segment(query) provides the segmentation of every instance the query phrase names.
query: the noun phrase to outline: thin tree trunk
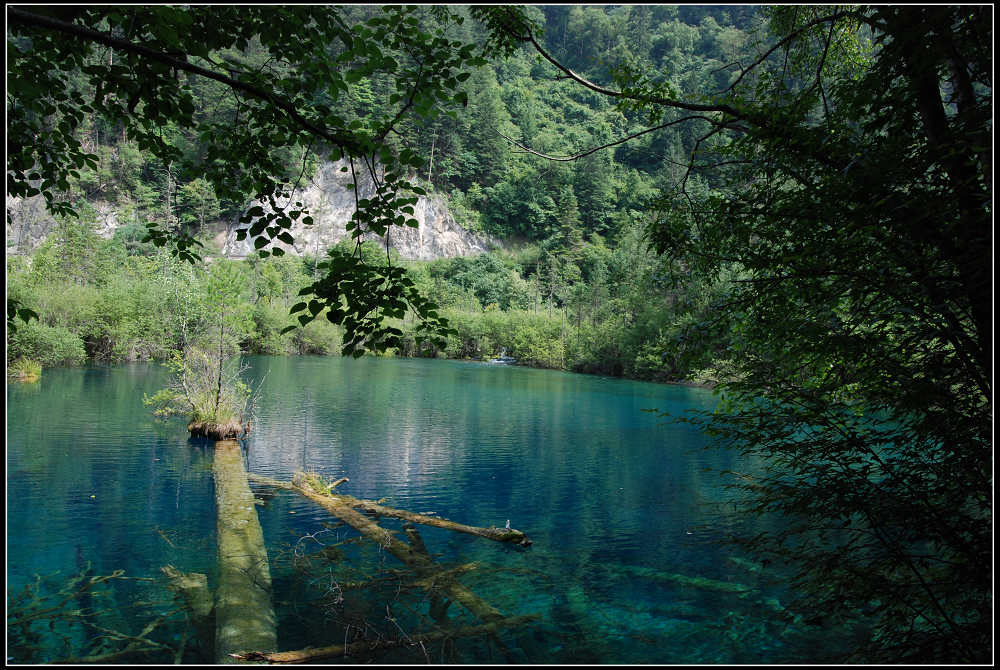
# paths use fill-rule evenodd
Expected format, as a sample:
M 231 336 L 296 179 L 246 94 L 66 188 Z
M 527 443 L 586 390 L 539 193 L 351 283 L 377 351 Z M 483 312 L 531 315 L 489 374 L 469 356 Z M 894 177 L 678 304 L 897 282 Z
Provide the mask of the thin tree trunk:
M 427 176 L 428 183 L 431 183 L 433 163 L 434 153 L 436 142 L 436 134 L 432 139 L 432 146 L 430 156 L 428 174 L 428 178 Z
M 220 321 L 220 332 L 219 341 L 218 362 L 217 385 L 217 392 L 215 406 L 215 413 L 214 420 L 219 423 L 219 408 L 221 396 L 223 357 L 224 324 L 225 314 L 225 306 L 224 304 Z
M 171 179 L 171 171 L 172 163 L 168 163 L 167 168 L 167 172 L 165 206 L 165 227 L 169 228 L 171 223 L 171 210 L 170 201 Z

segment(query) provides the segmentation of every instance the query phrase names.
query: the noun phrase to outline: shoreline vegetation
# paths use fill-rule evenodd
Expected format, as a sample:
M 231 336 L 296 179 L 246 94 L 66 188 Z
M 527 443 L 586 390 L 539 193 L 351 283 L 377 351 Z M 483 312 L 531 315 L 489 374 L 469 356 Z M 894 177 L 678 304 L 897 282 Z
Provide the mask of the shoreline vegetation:
M 8 364 L 7 373 L 7 380 L 10 381 L 24 383 L 31 383 L 38 382 L 40 378 L 42 368 L 41 364 L 36 361 L 22 357 Z
M 642 245 L 638 226 L 610 247 L 597 237 L 583 248 L 578 266 L 585 269 L 573 284 L 547 286 L 546 251 L 535 244 L 468 257 L 409 262 L 390 257 L 392 265 L 403 265 L 421 292 L 433 301 L 455 331 L 438 351 L 417 343 L 419 321 L 410 315 L 394 322 L 402 333 L 398 346 L 380 355 L 486 361 L 506 351 L 518 365 L 647 381 L 712 387 L 722 377 L 729 332 L 713 305 L 719 297 L 717 287 L 698 285 L 676 288 L 662 282 L 663 264 Z M 86 221 L 62 221 L 58 231 L 29 256 L 7 256 L 8 297 L 34 306 L 39 316 L 8 333 L 8 371 L 20 359 L 35 361 L 42 369 L 85 364 L 163 361 L 213 336 L 224 313 L 227 347 L 231 354 L 266 355 L 340 355 L 344 330 L 319 314 L 314 320 L 285 334 L 282 329 L 295 322 L 290 310 L 316 273 L 317 258 L 309 256 L 237 260 L 209 256 L 199 267 L 184 263 L 147 244 L 131 248 L 124 233 L 103 240 Z M 371 244 L 361 247 L 371 263 L 388 262 Z M 219 303 L 216 297 L 223 288 L 229 292 L 226 304 Z
M 538 365 L 527 365 L 516 362 L 504 366 L 546 370 L 634 381 L 644 381 L 650 383 L 712 390 L 718 385 L 719 380 L 709 378 L 691 379 L 646 379 L 602 373 L 549 367 Z M 236 439 L 249 433 L 252 427 L 252 421 L 248 420 L 242 424 L 237 421 L 231 421 L 224 424 L 191 420 L 187 428 L 194 437 L 204 437 L 215 440 Z M 469 363 L 487 363 L 490 358 L 456 358 L 443 355 L 435 356 L 400 355 L 390 352 L 385 354 L 364 354 L 371 357 L 397 359 L 425 359 L 429 358 Z M 109 366 L 141 362 L 164 363 L 154 359 L 135 361 L 107 361 L 88 359 L 77 364 L 52 366 L 56 368 L 71 367 Z M 265 355 L 285 357 L 306 356 L 343 357 L 336 353 L 315 353 L 311 352 L 274 354 L 268 353 L 244 352 L 244 355 Z M 40 374 L 35 376 L 16 376 L 8 373 L 8 381 L 31 383 L 39 381 Z

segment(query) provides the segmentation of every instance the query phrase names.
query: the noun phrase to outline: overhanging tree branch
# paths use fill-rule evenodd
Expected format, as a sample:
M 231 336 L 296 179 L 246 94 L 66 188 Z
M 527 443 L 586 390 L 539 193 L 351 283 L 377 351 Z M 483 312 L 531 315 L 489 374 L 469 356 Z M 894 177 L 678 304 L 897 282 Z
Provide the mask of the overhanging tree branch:
M 364 151 L 364 147 L 350 136 L 334 134 L 303 117 L 293 104 L 277 94 L 218 73 L 156 50 L 83 27 L 48 17 L 13 8 L 8 8 L 8 20 L 12 23 L 54 30 L 77 38 L 94 42 L 132 53 L 186 72 L 217 81 L 235 90 L 241 91 L 253 97 L 272 104 L 282 110 L 302 129 L 348 151 L 360 153 Z
M 590 81 L 561 63 L 544 48 L 530 31 L 521 34 L 507 21 L 500 17 L 498 21 L 502 29 L 515 38 L 530 43 L 540 55 L 565 74 L 568 78 L 585 87 L 600 94 L 622 100 L 628 100 L 649 105 L 659 105 L 671 108 L 697 112 L 717 112 L 722 114 L 723 118 L 713 122 L 718 127 L 723 127 L 735 121 L 743 121 L 760 130 L 764 135 L 780 139 L 794 149 L 827 167 L 842 170 L 849 162 L 832 155 L 828 147 L 822 150 L 794 137 L 789 137 L 788 128 L 782 125 L 781 120 L 746 107 L 722 103 L 704 104 L 672 99 L 653 94 L 638 95 L 630 92 L 611 89 Z M 824 17 L 825 21 L 832 21 L 854 13 L 844 11 L 843 15 L 833 15 Z
M 717 120 L 701 115 L 691 115 L 633 133 L 623 138 L 567 156 L 553 156 L 531 149 L 494 128 L 494 131 L 506 140 L 524 151 L 551 161 L 563 162 L 576 160 L 601 150 L 627 142 L 645 134 L 666 128 L 692 119 L 701 119 L 715 126 L 723 125 Z
M 562 64 L 547 52 L 538 42 L 530 32 L 524 39 L 530 42 L 543 57 L 566 74 L 568 78 L 594 91 L 611 97 L 661 105 L 690 111 L 711 112 L 720 112 L 739 118 L 743 116 L 733 106 L 721 104 L 702 104 L 673 100 L 654 95 L 640 96 L 607 88 L 591 82 Z
M 742 69 L 738 77 L 724 92 L 733 91 L 746 75 L 760 65 L 772 54 L 783 46 L 788 45 L 797 38 L 805 31 L 817 25 L 828 22 L 832 24 L 837 20 L 844 17 L 857 14 L 854 12 L 843 11 L 815 19 L 807 23 L 800 28 L 791 33 L 780 40 L 763 54 L 758 59 L 745 69 Z

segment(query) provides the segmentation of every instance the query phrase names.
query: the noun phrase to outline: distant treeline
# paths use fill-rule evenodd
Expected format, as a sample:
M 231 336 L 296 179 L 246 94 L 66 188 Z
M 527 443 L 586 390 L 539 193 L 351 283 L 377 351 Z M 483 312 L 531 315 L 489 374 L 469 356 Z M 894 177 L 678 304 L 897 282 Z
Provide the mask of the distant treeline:
M 683 379 L 700 374 L 724 353 L 725 329 L 712 321 L 713 302 L 722 297 L 708 286 L 673 286 L 658 259 L 646 249 L 638 228 L 613 250 L 598 239 L 571 249 L 529 243 L 516 251 L 496 251 L 474 257 L 405 263 L 418 288 L 438 305 L 458 332 L 441 352 L 416 346 L 413 320 L 402 323 L 403 345 L 393 353 L 401 355 L 485 359 L 505 351 L 525 365 L 655 380 Z M 282 336 L 281 330 L 295 321 L 288 311 L 298 300 L 298 291 L 313 281 L 317 259 L 289 257 L 244 260 L 213 259 L 201 267 L 178 261 L 165 252 L 137 239 L 130 229 L 120 229 L 112 240 L 101 239 L 86 222 L 64 221 L 32 256 L 8 256 L 8 296 L 34 307 L 40 318 L 21 325 L 8 338 L 8 361 L 26 357 L 47 367 L 79 364 L 89 360 L 108 362 L 167 359 L 171 350 L 183 349 L 211 328 L 217 317 L 208 306 L 211 283 L 226 282 L 238 297 L 234 310 L 247 314 L 240 338 L 244 354 L 339 354 L 343 330 L 321 318 Z M 388 263 L 383 251 L 367 243 L 363 248 L 370 263 Z

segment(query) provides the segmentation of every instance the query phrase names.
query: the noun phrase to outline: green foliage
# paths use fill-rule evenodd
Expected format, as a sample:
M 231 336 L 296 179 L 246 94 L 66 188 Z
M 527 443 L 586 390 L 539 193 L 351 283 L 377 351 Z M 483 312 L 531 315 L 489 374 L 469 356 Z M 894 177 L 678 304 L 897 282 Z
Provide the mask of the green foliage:
M 200 227 L 204 227 L 207 220 L 215 220 L 220 213 L 220 204 L 215 194 L 213 186 L 206 180 L 202 178 L 198 178 L 183 185 L 179 190 L 179 196 L 181 210 L 180 219 L 183 224 L 191 225 L 196 224 Z
M 269 355 L 286 355 L 294 352 L 289 336 L 281 334 L 281 330 L 287 325 L 287 309 L 282 306 L 274 305 L 263 302 L 259 302 L 253 306 L 252 316 L 254 327 L 254 333 L 247 343 L 247 353 Z
M 38 380 L 41 374 L 42 366 L 40 362 L 26 358 L 21 357 L 8 364 L 7 369 L 7 378 L 14 381 L 20 381 L 33 382 Z
M 18 300 L 11 298 L 7 298 L 7 329 L 8 333 L 16 332 L 17 328 L 15 318 L 19 318 L 22 322 L 27 323 L 32 319 L 38 319 L 38 314 L 29 308 L 20 306 L 23 304 Z
M 328 322 L 345 327 L 343 354 L 358 357 L 368 350 L 380 352 L 400 346 L 402 331 L 386 319 L 402 319 L 409 308 L 421 319 L 416 328 L 418 345 L 426 340 L 438 347 L 444 347 L 443 336 L 451 332 L 447 319 L 437 314 L 437 305 L 421 295 L 402 267 L 366 263 L 360 255 L 360 248 L 357 256 L 338 248 L 330 249 L 328 260 L 318 265 L 327 271 L 326 276 L 301 291 L 302 295 L 315 294 L 315 299 L 292 306 L 291 313 L 304 312 L 297 317 L 302 326 L 309 323 L 325 310 Z
M 527 283 L 521 278 L 518 266 L 508 264 L 504 258 L 495 253 L 485 253 L 472 258 L 456 258 L 439 261 L 428 268 L 428 273 L 431 279 L 442 279 L 451 284 L 471 293 L 482 307 L 493 305 L 504 311 L 513 308 L 530 308 Z
M 198 423 L 243 426 L 248 420 L 252 410 L 251 403 L 252 390 L 239 376 L 247 368 L 240 368 L 235 359 L 220 359 L 217 351 L 191 347 L 183 351 L 173 351 L 166 364 L 173 374 L 174 381 L 170 387 L 158 391 L 152 396 L 143 396 L 144 406 L 152 407 L 155 417 L 164 418 L 180 414 L 186 415 L 189 421 Z
M 207 331 L 213 347 L 229 356 L 239 351 L 239 344 L 250 336 L 253 330 L 252 310 L 247 298 L 249 292 L 246 274 L 242 263 L 217 258 L 210 266 L 205 284 L 205 291 L 199 302 L 206 315 L 208 322 Z
M 296 330 L 290 336 L 295 353 L 313 355 L 340 355 L 342 351 L 342 346 L 344 335 L 344 329 L 324 319 L 325 320 L 315 320 Z
M 171 350 L 180 350 L 196 342 L 217 344 L 221 325 L 225 351 L 283 354 L 301 350 L 294 336 L 281 336 L 279 331 L 288 323 L 288 308 L 300 289 L 310 282 L 296 259 L 267 259 L 249 263 L 218 260 L 206 272 L 172 258 L 161 251 L 150 256 L 127 256 L 128 240 L 120 237 L 99 243 L 113 248 L 99 253 L 122 258 L 122 262 L 99 283 L 72 284 L 55 257 L 50 244 L 38 250 L 28 265 L 15 256 L 8 259 L 8 291 L 11 300 L 30 301 L 38 310 L 38 320 L 47 326 L 63 328 L 84 343 L 87 357 L 100 361 L 165 360 Z M 29 357 L 40 358 L 43 354 L 31 349 L 45 343 L 34 337 L 17 343 Z M 324 353 L 338 353 L 327 341 L 334 335 L 322 336 L 309 335 Z M 8 331 L 8 347 L 16 341 L 16 329 Z
M 61 326 L 50 326 L 34 321 L 29 321 L 12 333 L 8 331 L 8 340 L 7 355 L 8 361 L 23 357 L 38 361 L 44 367 L 72 366 L 82 364 L 86 358 L 84 344 L 80 337 Z
M 542 312 L 538 313 L 518 310 L 504 311 L 493 309 L 480 313 L 448 311 L 449 320 L 455 331 L 448 339 L 444 354 L 449 357 L 482 360 L 496 356 L 504 350 L 521 364 L 537 367 L 564 369 L 566 365 L 565 338 L 569 332 L 568 324 L 559 316 L 551 317 Z M 408 333 L 402 344 L 401 352 L 405 355 L 427 355 L 432 354 Z

